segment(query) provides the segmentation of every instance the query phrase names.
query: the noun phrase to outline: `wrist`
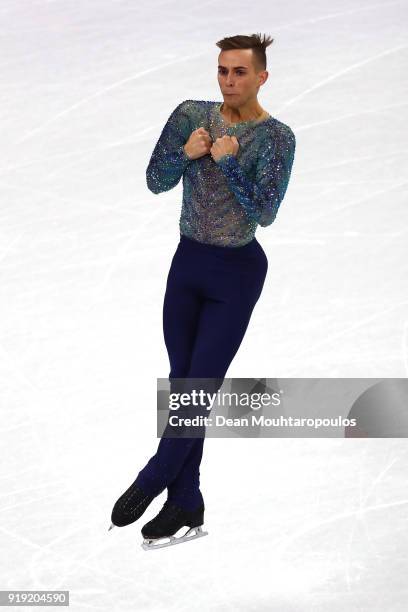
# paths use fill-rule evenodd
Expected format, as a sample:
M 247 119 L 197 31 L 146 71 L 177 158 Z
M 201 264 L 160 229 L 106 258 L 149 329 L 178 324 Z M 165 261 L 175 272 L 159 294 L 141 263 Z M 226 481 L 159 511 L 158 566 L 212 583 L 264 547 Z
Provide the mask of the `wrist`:
M 231 153 L 228 153 L 224 154 L 216 160 L 216 164 L 217 163 L 221 165 L 224 163 L 228 163 L 230 158 L 234 158 L 234 155 Z
M 189 162 L 191 159 L 191 158 L 188 154 L 187 150 L 186 149 L 186 145 L 183 145 L 182 147 L 182 151 L 186 159 L 187 158 Z

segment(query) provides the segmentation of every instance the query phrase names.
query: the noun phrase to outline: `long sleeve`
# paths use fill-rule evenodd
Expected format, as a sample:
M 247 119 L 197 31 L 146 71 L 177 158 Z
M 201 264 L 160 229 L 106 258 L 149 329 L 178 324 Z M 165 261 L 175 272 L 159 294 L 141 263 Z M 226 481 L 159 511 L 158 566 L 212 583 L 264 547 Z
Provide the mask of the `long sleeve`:
M 181 102 L 171 114 L 156 144 L 150 159 L 146 172 L 146 180 L 149 190 L 156 194 L 161 192 L 170 190 L 177 185 L 184 171 L 191 160 L 186 154 L 183 148 L 189 137 L 190 133 L 189 118 Z
M 295 135 L 288 125 L 283 128 L 279 128 L 275 140 L 270 142 L 260 153 L 257 163 L 255 182 L 250 181 L 235 156 L 231 154 L 224 155 L 216 162 L 226 177 L 231 190 L 250 218 L 256 220 L 258 224 L 264 227 L 270 225 L 274 220 L 287 189 L 292 169 L 296 145 Z

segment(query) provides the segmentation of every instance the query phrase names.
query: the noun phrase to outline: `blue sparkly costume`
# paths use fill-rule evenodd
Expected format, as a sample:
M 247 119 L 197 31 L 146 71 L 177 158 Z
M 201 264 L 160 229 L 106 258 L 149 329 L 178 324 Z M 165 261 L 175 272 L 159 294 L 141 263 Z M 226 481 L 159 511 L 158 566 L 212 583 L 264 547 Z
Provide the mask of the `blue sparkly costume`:
M 180 239 L 168 273 L 163 309 L 163 332 L 171 369 L 169 376 L 172 393 L 183 379 L 211 379 L 217 384 L 209 390 L 214 393 L 220 388 L 229 366 L 242 341 L 255 305 L 261 294 L 268 268 L 267 257 L 254 235 L 258 224 L 265 227 L 273 222 L 287 189 L 295 153 L 295 136 L 288 126 L 269 115 L 266 119 L 246 121 L 231 125 L 225 122 L 220 112 L 221 102 L 186 100 L 177 106 L 169 118 L 153 151 L 146 173 L 147 185 L 152 192 L 158 193 L 175 188 L 183 175 L 183 201 L 179 224 Z M 195 510 L 204 504 L 200 488 L 199 470 L 205 438 L 179 438 L 162 436 L 156 453 L 139 473 L 135 483 L 147 493 L 157 495 L 167 487 L 169 500 L 188 510 Z M 238 156 L 227 154 L 215 162 L 210 153 L 192 161 L 185 153 L 184 146 L 193 130 L 203 126 L 214 141 L 225 134 L 236 135 L 239 145 Z
M 253 239 L 258 224 L 264 227 L 273 223 L 288 186 L 295 152 L 295 137 L 290 127 L 269 115 L 267 119 L 261 121 L 253 120 L 230 125 L 226 123 L 220 111 L 222 102 L 186 100 L 177 106 L 169 118 L 153 151 L 146 173 L 147 186 L 154 194 L 173 189 L 183 175 L 183 200 L 179 225 L 181 234 L 198 241 L 221 246 L 241 246 Z M 184 152 L 184 145 L 192 132 L 200 127 L 205 127 L 213 141 L 226 134 L 236 136 L 240 145 L 237 156 L 226 154 L 215 163 L 210 153 L 192 161 Z

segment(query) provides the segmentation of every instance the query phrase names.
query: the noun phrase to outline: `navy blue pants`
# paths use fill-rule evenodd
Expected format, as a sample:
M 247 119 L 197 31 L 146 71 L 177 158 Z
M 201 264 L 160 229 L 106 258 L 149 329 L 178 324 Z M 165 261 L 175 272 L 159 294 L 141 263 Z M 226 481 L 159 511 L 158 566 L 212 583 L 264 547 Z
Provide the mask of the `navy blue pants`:
M 170 386 L 173 378 L 217 378 L 220 382 L 213 392 L 219 389 L 245 334 L 254 307 L 261 294 L 268 268 L 268 261 L 265 253 L 256 238 L 242 247 L 229 247 L 210 245 L 180 235 L 180 241 L 173 257 L 167 279 L 163 310 L 163 332 L 171 369 L 169 376 Z M 157 495 L 167 487 L 169 500 L 175 502 L 186 510 L 194 510 L 204 502 L 200 489 L 200 473 L 199 468 L 203 452 L 204 438 L 180 438 L 162 437 L 156 453 L 139 473 L 136 482 L 146 492 Z

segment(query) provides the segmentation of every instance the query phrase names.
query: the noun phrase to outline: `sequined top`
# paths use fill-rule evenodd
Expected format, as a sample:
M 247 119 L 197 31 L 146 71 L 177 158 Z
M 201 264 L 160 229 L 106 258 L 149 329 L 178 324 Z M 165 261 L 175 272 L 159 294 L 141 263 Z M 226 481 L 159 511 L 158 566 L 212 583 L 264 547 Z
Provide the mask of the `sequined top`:
M 273 222 L 287 189 L 294 157 L 296 143 L 294 134 L 290 127 L 270 115 L 262 120 L 252 120 L 231 124 L 225 121 L 220 111 L 223 102 L 195 100 L 185 100 L 179 104 L 171 114 L 155 146 L 146 171 L 147 186 L 155 194 L 170 190 L 177 185 L 183 175 L 183 195 L 179 227 L 181 234 L 201 242 L 223 246 L 242 246 L 251 241 L 255 234 L 258 224 L 265 228 Z M 237 136 L 239 147 L 237 155 L 227 154 L 215 162 L 210 153 L 196 159 L 189 159 L 184 150 L 184 145 L 192 132 L 200 127 L 206 128 L 213 142 L 224 134 Z

